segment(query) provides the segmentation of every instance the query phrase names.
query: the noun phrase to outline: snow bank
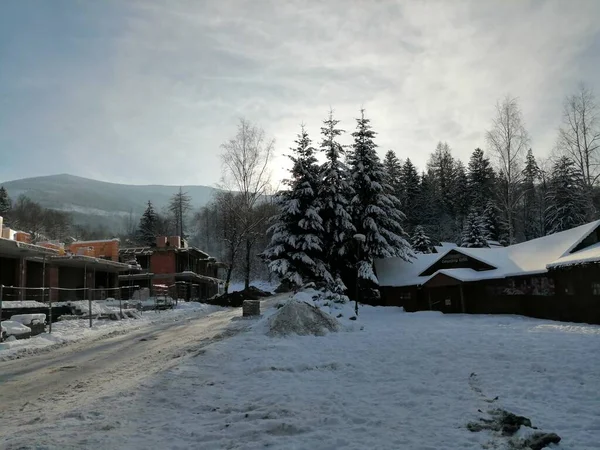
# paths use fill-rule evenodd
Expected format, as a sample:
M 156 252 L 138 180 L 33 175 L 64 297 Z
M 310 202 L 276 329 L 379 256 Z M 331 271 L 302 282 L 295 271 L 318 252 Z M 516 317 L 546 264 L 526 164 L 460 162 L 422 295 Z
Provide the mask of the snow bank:
M 46 314 L 39 313 L 37 314 L 28 314 L 12 315 L 10 320 L 18 322 L 24 325 L 30 325 L 36 321 L 39 323 L 45 323 L 46 319 Z
M 29 339 L 0 343 L 0 360 L 14 359 L 24 355 L 37 354 L 63 345 L 88 339 L 98 339 L 114 333 L 124 333 L 156 323 L 181 320 L 190 317 L 202 316 L 222 309 L 215 306 L 191 302 L 176 310 L 169 310 L 158 312 L 151 311 L 143 313 L 137 312 L 139 319 L 125 319 L 116 321 L 108 320 L 94 320 L 92 329 L 87 319 L 80 319 L 61 321 L 52 324 L 52 333 L 43 333 Z M 24 326 L 17 322 L 13 322 L 19 326 Z M 2 322 L 3 329 L 6 322 Z
M 22 301 L 3 301 L 3 308 L 9 309 L 10 308 L 31 308 L 48 307 L 49 305 L 41 302 L 29 300 Z
M 0 324 L 2 332 L 3 331 L 9 336 L 20 336 L 32 333 L 30 328 L 17 321 L 10 320 L 8 321 L 2 321 Z
M 340 324 L 336 319 L 325 313 L 315 306 L 303 301 L 292 299 L 286 303 L 274 314 L 268 319 L 269 329 L 268 335 L 273 336 L 284 336 L 292 334 L 303 335 L 312 335 L 319 336 L 324 335 L 328 331 L 334 332 L 340 330 Z

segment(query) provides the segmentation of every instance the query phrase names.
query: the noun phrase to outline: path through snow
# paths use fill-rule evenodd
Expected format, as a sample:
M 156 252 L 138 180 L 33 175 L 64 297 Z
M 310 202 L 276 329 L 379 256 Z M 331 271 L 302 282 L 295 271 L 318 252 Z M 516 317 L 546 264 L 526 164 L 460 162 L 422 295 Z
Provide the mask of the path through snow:
M 471 316 L 425 313 L 406 314 L 395 308 L 362 308 L 356 326 L 324 336 L 267 337 L 266 316 L 250 330 L 200 349 L 196 355 L 170 367 L 166 372 L 142 380 L 126 394 L 104 395 L 92 403 L 74 405 L 54 419 L 32 422 L 5 435 L 6 448 L 48 448 L 141 449 L 154 448 L 251 449 L 268 448 L 285 449 L 457 449 L 506 448 L 506 439 L 486 431 L 472 434 L 465 425 L 483 416 L 489 408 L 501 408 L 530 418 L 540 430 L 557 432 L 563 439 L 557 449 L 600 449 L 600 363 L 595 356 L 600 348 L 600 327 L 564 324 L 510 316 Z

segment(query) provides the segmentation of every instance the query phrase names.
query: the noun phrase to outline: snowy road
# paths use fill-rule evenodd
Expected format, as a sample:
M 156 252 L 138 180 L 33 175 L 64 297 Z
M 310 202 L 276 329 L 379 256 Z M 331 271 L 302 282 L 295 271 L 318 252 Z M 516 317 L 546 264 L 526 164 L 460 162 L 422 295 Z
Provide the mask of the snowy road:
M 0 363 L 0 436 L 6 436 L 27 425 L 51 421 L 75 408 L 90 406 L 99 398 L 129 392 L 144 379 L 175 365 L 182 356 L 198 353 L 205 345 L 237 333 L 247 326 L 247 322 L 232 320 L 242 314 L 240 309 L 220 311 L 200 317 L 194 316 L 175 322 L 152 324 L 126 334 L 95 341 L 85 341 L 60 348 L 52 352 Z

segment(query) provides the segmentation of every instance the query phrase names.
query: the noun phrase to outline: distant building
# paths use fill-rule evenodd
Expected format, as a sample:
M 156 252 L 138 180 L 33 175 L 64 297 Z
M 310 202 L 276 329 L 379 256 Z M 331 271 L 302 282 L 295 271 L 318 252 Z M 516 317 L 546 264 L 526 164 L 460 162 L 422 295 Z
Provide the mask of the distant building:
M 190 246 L 178 236 L 164 237 L 157 237 L 156 246 L 152 247 L 136 247 L 120 249 L 119 254 L 121 261 L 130 264 L 132 268 L 128 274 L 122 274 L 119 278 L 120 285 L 124 288 L 130 285 L 145 287 L 151 290 L 156 286 L 166 286 L 176 290 L 177 297 L 187 299 L 204 299 L 212 297 L 219 292 L 219 287 L 223 284 L 223 280 L 219 278 L 219 269 L 224 268 L 225 265 L 201 250 Z
M 438 310 L 443 312 L 520 314 L 535 317 L 568 321 L 600 323 L 600 220 L 573 229 L 507 247 L 496 246 L 489 248 L 438 247 L 438 254 L 419 254 L 410 262 L 397 258 L 384 259 L 376 261 L 377 276 L 380 282 L 381 300 L 384 305 L 403 306 L 407 311 Z

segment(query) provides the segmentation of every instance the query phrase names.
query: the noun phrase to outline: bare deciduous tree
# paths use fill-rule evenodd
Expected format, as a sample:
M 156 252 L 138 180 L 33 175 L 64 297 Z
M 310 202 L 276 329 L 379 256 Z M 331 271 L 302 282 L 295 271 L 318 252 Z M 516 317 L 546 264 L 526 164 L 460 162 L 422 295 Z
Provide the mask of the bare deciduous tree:
M 235 211 L 241 224 L 239 232 L 245 248 L 244 274 L 245 288 L 249 287 L 251 271 L 252 254 L 261 226 L 269 218 L 263 214 L 259 214 L 257 207 L 269 192 L 271 179 L 269 168 L 269 163 L 273 154 L 274 140 L 266 138 L 264 130 L 244 119 L 240 119 L 236 136 L 221 146 L 223 167 L 222 187 L 226 190 L 235 192 L 239 197 L 236 201 L 237 208 Z
M 510 243 L 515 243 L 515 214 L 520 200 L 523 194 L 522 185 L 523 176 L 522 169 L 524 157 L 529 147 L 530 139 L 524 124 L 521 111 L 516 98 L 507 97 L 496 103 L 496 114 L 493 120 L 491 129 L 486 132 L 486 139 L 489 150 L 496 156 L 499 175 L 501 182 L 499 197 L 499 206 L 505 217 L 507 224 L 508 238 Z
M 559 129 L 557 147 L 559 151 L 573 161 L 581 177 L 582 184 L 586 191 L 590 204 L 588 208 L 589 212 L 588 220 L 592 220 L 594 215 L 593 198 L 592 191 L 600 176 L 600 120 L 598 108 L 593 91 L 580 83 L 577 93 L 569 96 L 564 100 L 562 125 Z

